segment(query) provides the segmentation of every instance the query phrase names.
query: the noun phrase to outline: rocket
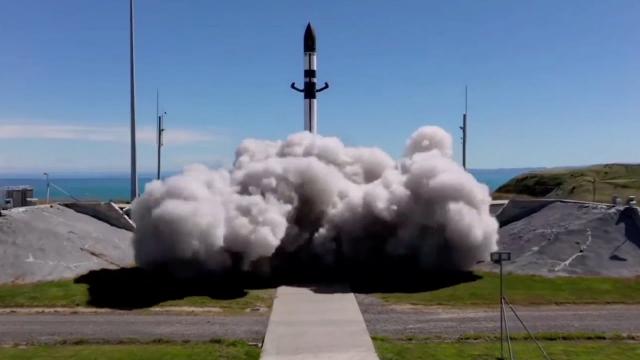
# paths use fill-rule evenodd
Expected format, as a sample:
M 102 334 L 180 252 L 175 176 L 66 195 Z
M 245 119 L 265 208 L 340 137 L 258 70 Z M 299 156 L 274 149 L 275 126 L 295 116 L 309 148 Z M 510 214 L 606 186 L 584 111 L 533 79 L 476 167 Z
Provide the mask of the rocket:
M 316 81 L 317 75 L 316 64 L 316 38 L 314 30 L 310 23 L 307 24 L 304 35 L 304 87 L 301 89 L 295 86 L 295 82 L 291 83 L 291 88 L 304 94 L 304 130 L 308 131 L 315 134 L 317 130 L 317 93 L 324 91 L 330 86 L 326 81 L 323 86 L 317 89 Z

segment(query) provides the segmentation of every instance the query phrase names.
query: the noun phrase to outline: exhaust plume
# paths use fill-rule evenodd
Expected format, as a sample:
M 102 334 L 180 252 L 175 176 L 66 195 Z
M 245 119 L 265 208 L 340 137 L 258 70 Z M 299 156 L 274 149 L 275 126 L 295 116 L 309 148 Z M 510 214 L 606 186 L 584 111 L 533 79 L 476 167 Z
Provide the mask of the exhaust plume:
M 147 184 L 144 194 L 133 203 L 132 213 L 136 228 L 133 242 L 137 264 L 145 268 L 167 268 L 178 273 L 209 271 L 217 272 L 237 268 L 246 271 L 270 272 L 275 266 L 291 263 L 323 265 L 379 266 L 393 259 L 427 270 L 455 269 L 465 271 L 496 249 L 498 224 L 489 212 L 490 194 L 487 186 L 478 182 L 452 159 L 452 137 L 441 128 L 428 126 L 415 131 L 407 142 L 404 156 L 397 162 L 379 148 L 347 147 L 339 139 L 302 132 L 291 135 L 284 141 L 244 140 L 236 150 L 236 159 L 233 168 L 212 170 L 202 165 L 187 166 L 182 174 Z

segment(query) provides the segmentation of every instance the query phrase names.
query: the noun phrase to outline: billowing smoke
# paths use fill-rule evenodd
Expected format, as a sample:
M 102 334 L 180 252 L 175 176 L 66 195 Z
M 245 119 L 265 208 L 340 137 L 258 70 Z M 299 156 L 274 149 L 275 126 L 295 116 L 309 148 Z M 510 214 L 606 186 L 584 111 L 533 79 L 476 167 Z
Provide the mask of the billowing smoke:
M 498 224 L 489 212 L 490 196 L 487 186 L 479 183 L 452 159 L 452 138 L 443 129 L 428 126 L 419 129 L 408 139 L 403 157 L 397 162 L 378 148 L 347 147 L 338 138 L 315 135 L 305 132 L 293 134 L 283 141 L 244 140 L 238 148 L 233 168 L 212 170 L 200 165 L 187 166 L 182 174 L 147 184 L 144 194 L 134 202 L 132 212 L 136 227 L 134 241 L 136 263 L 145 268 L 161 267 L 218 271 L 232 269 L 270 271 L 274 266 L 291 263 L 331 266 L 348 264 L 352 266 L 374 266 L 390 263 L 385 259 L 400 259 L 426 270 L 451 269 L 468 269 L 496 249 Z

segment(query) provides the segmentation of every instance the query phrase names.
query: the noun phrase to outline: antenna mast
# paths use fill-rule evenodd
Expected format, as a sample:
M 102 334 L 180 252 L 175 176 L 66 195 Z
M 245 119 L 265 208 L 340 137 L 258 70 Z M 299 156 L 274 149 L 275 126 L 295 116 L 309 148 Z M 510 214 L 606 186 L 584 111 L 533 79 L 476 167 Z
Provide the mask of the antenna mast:
M 134 44 L 134 0 L 130 0 L 130 96 L 131 136 L 131 183 L 130 196 L 132 202 L 138 195 L 138 180 L 137 175 L 136 152 L 136 130 L 135 107 L 135 67 Z
M 160 113 L 159 106 L 159 92 L 157 89 L 156 115 L 157 123 L 157 179 L 159 180 L 161 176 L 161 148 L 163 145 L 163 135 L 164 129 L 163 125 L 164 121 L 164 117 L 166 114 L 166 112 Z
M 461 127 L 460 128 L 462 131 L 462 164 L 465 169 L 467 168 L 466 163 L 466 158 L 467 136 L 467 115 L 468 93 L 468 89 L 466 85 L 465 86 L 465 110 L 463 114 L 463 123 Z

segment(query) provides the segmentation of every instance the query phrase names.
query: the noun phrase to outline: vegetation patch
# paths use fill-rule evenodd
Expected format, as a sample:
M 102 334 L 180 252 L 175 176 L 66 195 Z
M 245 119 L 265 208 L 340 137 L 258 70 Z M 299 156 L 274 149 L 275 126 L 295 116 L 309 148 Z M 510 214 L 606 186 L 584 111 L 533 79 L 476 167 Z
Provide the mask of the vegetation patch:
M 71 307 L 86 306 L 89 298 L 86 284 L 76 284 L 71 280 L 61 280 L 57 281 L 42 282 L 23 284 L 4 284 L 0 285 L 0 307 Z
M 270 309 L 272 305 L 275 294 L 275 289 L 260 289 L 256 290 L 248 290 L 245 296 L 233 299 L 220 299 L 203 296 L 193 296 L 178 300 L 166 301 L 157 306 L 164 307 L 178 307 L 182 306 L 199 307 L 216 307 L 221 309 L 226 312 L 239 312 L 254 311 L 260 309 Z
M 517 196 L 541 198 L 552 198 L 602 202 L 609 203 L 613 195 L 617 195 L 623 199 L 630 195 L 640 196 L 640 164 L 605 164 L 574 168 L 561 168 L 533 171 L 518 176 L 497 188 L 493 198 L 506 198 L 512 196 Z
M 537 340 L 550 341 L 584 341 L 582 340 L 593 341 L 598 340 L 605 341 L 623 341 L 640 342 L 640 334 L 634 334 L 609 333 L 575 332 L 565 333 L 561 332 L 536 332 L 535 336 Z M 409 343 L 413 342 L 417 343 L 428 342 L 472 342 L 476 341 L 485 342 L 499 341 L 499 335 L 495 333 L 474 333 L 470 334 L 464 334 L 454 338 L 447 336 L 408 336 L 393 340 L 405 343 Z M 510 336 L 512 341 L 528 341 L 532 339 L 526 333 L 517 333 Z M 374 340 L 386 340 L 386 337 L 373 337 Z
M 234 341 L 216 340 L 216 341 L 192 343 L 187 342 L 181 343 L 177 342 L 173 343 L 158 342 L 144 343 L 100 344 L 64 344 L 10 347 L 0 347 L 0 360 L 41 360 L 48 359 L 88 360 L 100 359 L 107 360 L 116 359 L 120 360 L 133 359 L 140 360 L 151 359 L 166 360 L 195 359 L 233 360 L 259 359 L 260 349 L 241 341 Z
M 541 276 L 508 274 L 504 278 L 505 293 L 512 304 L 523 305 L 594 304 L 633 304 L 640 303 L 640 277 L 630 278 L 588 277 L 558 277 L 550 278 Z M 462 283 L 431 291 L 415 292 L 400 292 L 378 293 L 374 295 L 390 304 L 433 305 L 464 306 L 495 306 L 499 297 L 499 276 L 494 273 L 480 273 L 481 277 L 475 281 Z
M 407 359 L 418 360 L 422 359 L 437 360 L 494 360 L 499 357 L 500 345 L 498 341 L 476 341 L 462 340 L 445 342 L 441 341 L 419 341 L 393 340 L 385 338 L 374 338 L 374 344 L 381 360 L 402 360 Z M 580 360 L 584 359 L 633 360 L 640 360 L 640 346 L 637 342 L 618 340 L 561 340 L 551 341 L 543 340 L 541 343 L 548 355 L 555 360 Z M 543 359 L 542 355 L 533 341 L 515 340 L 512 344 L 515 357 L 520 360 L 535 359 Z
M 15 307 L 63 307 L 67 308 L 80 307 L 93 307 L 88 285 L 70 280 L 60 280 L 25 284 L 8 284 L 0 285 L 0 307 L 6 308 Z M 256 290 L 247 290 L 233 296 L 193 296 L 188 296 L 178 299 L 168 300 L 149 305 L 164 307 L 214 307 L 219 308 L 225 312 L 238 313 L 271 307 L 275 293 L 275 289 L 260 289 Z M 122 293 L 122 297 L 134 296 L 130 293 Z M 108 304 L 99 307 L 109 308 Z

